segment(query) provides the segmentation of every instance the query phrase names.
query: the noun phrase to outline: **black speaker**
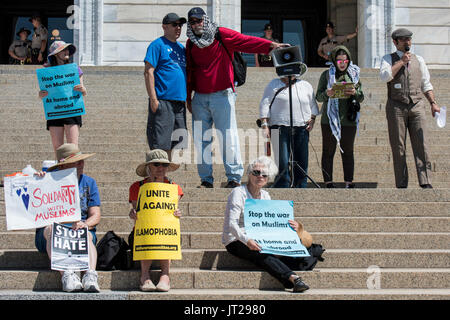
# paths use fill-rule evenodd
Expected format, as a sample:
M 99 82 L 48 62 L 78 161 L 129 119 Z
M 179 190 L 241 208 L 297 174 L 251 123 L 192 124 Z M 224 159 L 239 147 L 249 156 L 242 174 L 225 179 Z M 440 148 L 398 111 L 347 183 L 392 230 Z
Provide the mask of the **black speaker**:
M 276 71 L 279 76 L 288 76 L 293 75 L 302 76 L 307 70 L 307 66 L 301 61 L 303 60 L 299 46 L 290 46 L 292 47 L 281 48 L 275 50 L 271 53 Z

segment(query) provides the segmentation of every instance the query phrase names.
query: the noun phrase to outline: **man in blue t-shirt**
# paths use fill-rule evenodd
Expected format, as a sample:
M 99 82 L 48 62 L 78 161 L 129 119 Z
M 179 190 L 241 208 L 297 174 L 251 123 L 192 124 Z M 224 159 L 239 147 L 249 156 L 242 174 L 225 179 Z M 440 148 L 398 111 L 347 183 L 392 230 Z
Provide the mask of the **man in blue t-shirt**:
M 101 216 L 100 207 L 101 203 L 98 188 L 95 180 L 87 175 L 83 174 L 84 166 L 84 160 L 95 154 L 82 154 L 77 145 L 69 143 L 67 143 L 60 146 L 56 151 L 58 163 L 47 170 L 49 172 L 55 170 L 61 170 L 73 168 L 77 168 L 81 214 L 81 220 L 68 224 L 75 230 L 83 228 L 88 228 L 89 248 L 89 270 L 83 273 L 82 281 L 73 271 L 65 271 L 62 275 L 62 283 L 63 291 L 70 292 L 83 290 L 89 292 L 99 292 L 98 277 L 96 270 L 97 258 L 96 243 L 97 239 L 96 234 L 96 225 L 100 222 Z M 52 225 L 45 227 L 36 229 L 35 242 L 36 248 L 43 253 L 47 253 L 51 259 L 51 239 Z M 42 176 L 46 173 L 40 171 L 37 175 Z
M 165 150 L 171 159 L 171 150 L 176 146 L 183 147 L 187 141 L 186 120 L 186 111 L 185 104 L 187 92 L 186 89 L 186 62 L 185 49 L 182 44 L 177 41 L 181 34 L 182 25 L 186 23 L 186 18 L 180 18 L 176 13 L 169 13 L 164 18 L 162 22 L 162 27 L 165 35 L 153 41 L 149 46 L 144 60 L 145 64 L 145 70 L 144 74 L 146 87 L 149 99 L 147 131 L 147 137 L 150 150 L 159 149 Z M 172 139 L 172 133 L 179 128 L 183 130 L 176 132 Z

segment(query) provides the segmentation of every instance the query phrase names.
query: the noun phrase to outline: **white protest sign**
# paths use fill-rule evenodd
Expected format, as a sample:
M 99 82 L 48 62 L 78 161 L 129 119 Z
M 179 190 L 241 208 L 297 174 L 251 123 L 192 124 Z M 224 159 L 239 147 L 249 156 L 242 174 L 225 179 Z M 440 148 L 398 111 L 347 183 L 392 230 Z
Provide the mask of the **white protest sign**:
M 60 224 L 54 223 L 52 228 L 51 247 L 51 269 L 61 271 L 84 271 L 89 270 L 88 239 L 88 228 L 83 228 L 78 230 L 74 230 L 70 227 Z
M 5 203 L 6 209 L 7 230 L 18 230 L 39 228 L 57 222 L 71 222 L 81 220 L 81 213 L 77 174 L 75 168 L 64 170 L 51 172 L 46 174 L 43 178 L 32 176 L 5 177 L 4 182 Z

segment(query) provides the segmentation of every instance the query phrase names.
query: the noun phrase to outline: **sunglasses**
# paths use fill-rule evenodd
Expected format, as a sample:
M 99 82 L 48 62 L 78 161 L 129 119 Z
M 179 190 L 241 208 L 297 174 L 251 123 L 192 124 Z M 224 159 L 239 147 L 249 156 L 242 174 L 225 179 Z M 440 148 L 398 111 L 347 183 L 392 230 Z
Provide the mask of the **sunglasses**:
M 258 170 L 254 170 L 250 173 L 254 176 L 258 177 L 259 176 L 263 176 L 261 177 L 266 178 L 269 176 L 262 171 Z
M 347 59 L 345 60 L 337 60 L 337 62 L 338 64 L 349 63 L 349 60 Z
M 189 20 L 189 24 L 192 26 L 193 25 L 198 24 L 203 22 L 203 20 L 197 20 L 191 19 L 193 20 Z
M 169 167 L 169 163 L 151 163 L 154 167 L 158 167 L 161 166 L 166 168 Z
M 172 22 L 171 25 L 173 27 L 177 27 L 178 25 L 181 29 L 182 27 L 184 24 L 185 23 L 180 23 Z

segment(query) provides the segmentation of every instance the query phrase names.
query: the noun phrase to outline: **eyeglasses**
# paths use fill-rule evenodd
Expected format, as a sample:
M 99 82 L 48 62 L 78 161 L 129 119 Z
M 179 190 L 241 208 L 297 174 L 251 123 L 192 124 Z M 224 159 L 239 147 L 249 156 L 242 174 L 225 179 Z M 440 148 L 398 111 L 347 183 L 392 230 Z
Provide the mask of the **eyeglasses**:
M 189 20 L 189 24 L 192 26 L 193 25 L 198 24 L 203 22 L 203 19 L 199 20 L 195 19 L 195 20 L 193 19 L 191 20 Z
M 166 168 L 169 167 L 169 163 L 151 163 L 154 167 L 158 167 L 161 166 Z
M 350 61 L 347 59 L 345 60 L 337 60 L 338 65 L 339 64 L 347 63 Z
M 262 176 L 263 178 L 267 178 L 268 176 L 267 174 L 262 171 L 258 170 L 254 170 L 250 173 L 254 176 L 259 177 L 257 176 Z
M 184 23 L 179 23 L 173 22 L 171 23 L 172 27 L 177 27 L 178 25 L 181 29 Z

